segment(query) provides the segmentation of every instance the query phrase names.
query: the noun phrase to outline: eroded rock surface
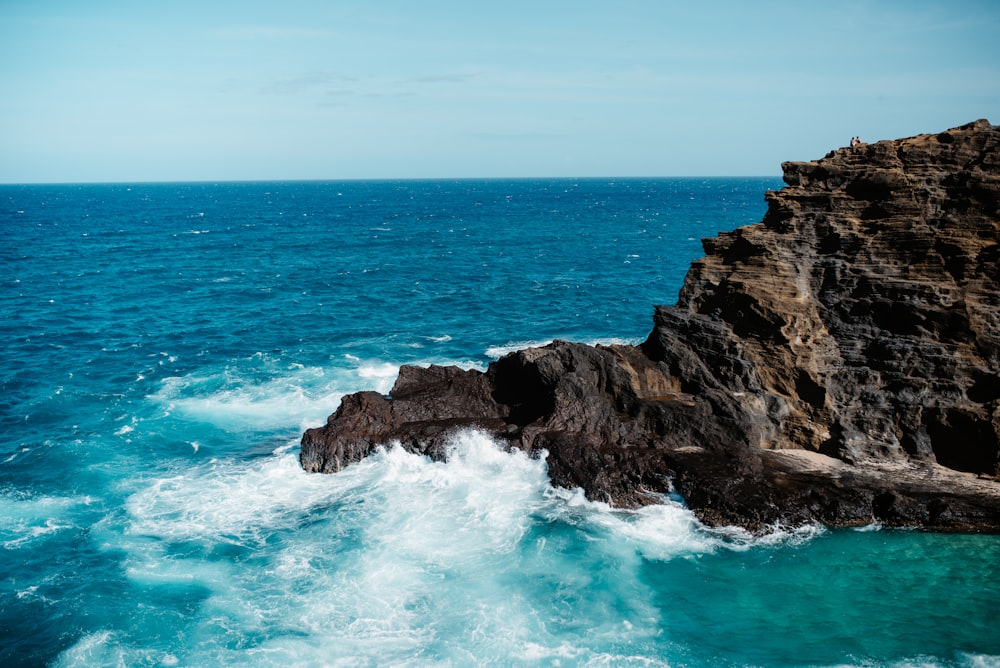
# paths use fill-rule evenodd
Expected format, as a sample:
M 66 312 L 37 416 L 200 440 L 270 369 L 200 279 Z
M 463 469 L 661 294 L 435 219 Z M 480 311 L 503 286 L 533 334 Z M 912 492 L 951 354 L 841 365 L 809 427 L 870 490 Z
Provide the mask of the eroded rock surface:
M 769 209 L 762 222 L 703 240 L 706 256 L 691 265 L 676 306 L 656 308 L 653 331 L 641 346 L 589 346 L 565 342 L 515 352 L 491 364 L 485 373 L 440 367 L 404 367 L 388 398 L 368 391 L 346 397 L 324 427 L 308 430 L 302 438 L 301 463 L 307 471 L 333 472 L 390 442 L 440 459 L 450 434 L 463 426 L 484 429 L 519 449 L 545 453 L 553 484 L 584 489 L 588 496 L 626 507 L 655 502 L 673 486 L 704 522 L 761 528 L 774 523 L 864 524 L 872 521 L 949 530 L 1000 530 L 1000 128 L 979 121 L 941 133 L 840 149 L 815 162 L 782 164 L 787 188 L 766 193 Z

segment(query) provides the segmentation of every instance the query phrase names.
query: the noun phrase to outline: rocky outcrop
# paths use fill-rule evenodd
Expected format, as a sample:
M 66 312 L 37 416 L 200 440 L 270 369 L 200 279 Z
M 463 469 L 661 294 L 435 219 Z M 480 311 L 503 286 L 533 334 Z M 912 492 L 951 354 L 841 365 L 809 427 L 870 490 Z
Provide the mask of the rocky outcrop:
M 333 472 L 389 442 L 435 457 L 444 457 L 446 440 L 456 428 L 484 428 L 516 448 L 545 454 L 553 484 L 584 489 L 589 497 L 628 507 L 654 502 L 675 488 L 704 522 L 757 528 L 816 520 L 836 526 L 879 522 L 951 530 L 1000 530 L 1000 128 L 981 121 L 944 132 L 835 150 L 819 161 L 782 164 L 787 188 L 765 194 L 769 209 L 762 222 L 703 241 L 706 256 L 692 264 L 675 307 L 656 307 L 653 330 L 642 346 L 588 346 L 566 342 L 515 352 L 491 364 L 486 372 L 437 367 L 403 367 L 389 397 L 369 392 L 347 396 L 325 426 L 304 433 L 300 461 L 307 471 Z

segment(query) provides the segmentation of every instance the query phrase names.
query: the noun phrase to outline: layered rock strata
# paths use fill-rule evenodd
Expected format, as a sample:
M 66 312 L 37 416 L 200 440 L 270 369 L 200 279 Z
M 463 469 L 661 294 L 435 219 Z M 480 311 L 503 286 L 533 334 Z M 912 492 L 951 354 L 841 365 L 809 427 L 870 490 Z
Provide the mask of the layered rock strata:
M 334 472 L 390 442 L 441 459 L 454 430 L 472 427 L 488 431 L 514 448 L 545 454 L 553 484 L 584 489 L 588 497 L 630 507 L 656 502 L 675 489 L 704 522 L 753 528 L 816 521 L 832 525 L 883 524 L 951 530 L 1000 530 L 1000 127 L 979 121 L 944 132 L 835 150 L 819 161 L 783 163 L 785 188 L 765 195 L 769 208 L 762 222 L 702 241 L 707 256 L 692 264 L 675 307 L 656 307 L 653 331 L 641 346 L 588 346 L 562 341 L 509 354 L 483 372 L 447 367 L 403 367 L 389 397 L 368 391 L 346 397 L 324 427 L 309 430 L 303 435 L 300 462 L 307 471 Z

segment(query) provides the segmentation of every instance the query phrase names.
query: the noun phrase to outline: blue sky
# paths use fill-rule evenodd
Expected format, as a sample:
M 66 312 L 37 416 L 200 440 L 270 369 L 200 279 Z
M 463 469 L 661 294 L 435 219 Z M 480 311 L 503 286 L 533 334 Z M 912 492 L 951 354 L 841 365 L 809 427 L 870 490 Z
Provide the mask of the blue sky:
M 503 2 L 286 0 L 282 2 L 224 1 L 0 0 L 0 183 L 49 182 L 559 176 L 672 176 L 779 175 L 781 161 L 816 159 L 858 134 L 867 141 L 938 131 L 983 117 L 1000 124 L 1000 1 L 745 2 L 644 0 Z

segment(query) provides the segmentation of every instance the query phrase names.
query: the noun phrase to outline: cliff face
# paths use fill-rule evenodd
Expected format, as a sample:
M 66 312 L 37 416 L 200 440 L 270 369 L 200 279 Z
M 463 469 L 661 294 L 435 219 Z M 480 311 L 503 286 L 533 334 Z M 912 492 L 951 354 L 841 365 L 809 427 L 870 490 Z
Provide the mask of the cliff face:
M 448 368 L 403 368 L 389 398 L 371 392 L 348 396 L 324 427 L 305 432 L 300 459 L 305 470 L 332 472 L 390 441 L 441 458 L 450 431 L 472 425 L 492 432 L 517 448 L 546 453 L 553 484 L 582 487 L 590 497 L 630 506 L 653 502 L 673 485 L 705 522 L 759 526 L 817 520 L 831 524 L 885 523 L 939 528 L 1000 530 L 1000 128 L 980 121 L 945 132 L 836 150 L 817 162 L 783 164 L 785 189 L 765 194 L 770 208 L 761 223 L 704 240 L 706 257 L 692 264 L 676 307 L 656 307 L 654 330 L 642 346 L 591 347 L 563 342 L 514 353 L 492 364 L 485 373 Z

